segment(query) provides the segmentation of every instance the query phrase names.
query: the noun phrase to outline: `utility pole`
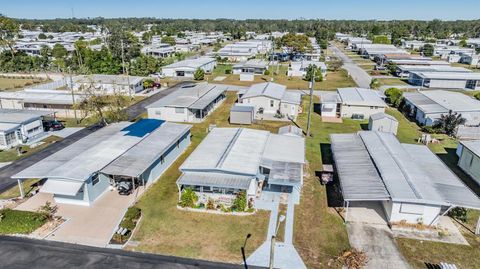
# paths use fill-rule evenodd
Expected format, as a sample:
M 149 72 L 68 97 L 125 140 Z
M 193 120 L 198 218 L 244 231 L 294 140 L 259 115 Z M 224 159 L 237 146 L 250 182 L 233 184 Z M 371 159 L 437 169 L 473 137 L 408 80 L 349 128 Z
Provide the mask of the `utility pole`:
M 73 82 L 71 69 L 70 67 L 68 68 L 69 72 L 70 88 L 71 92 L 72 100 L 72 107 L 74 111 L 74 115 L 76 123 L 78 124 L 77 111 L 76 113 L 75 103 L 75 99 L 73 86 Z
M 121 43 L 121 50 L 122 66 L 122 71 L 125 76 L 125 68 L 124 53 L 124 45 L 123 38 L 122 36 Z
M 315 77 L 316 68 L 313 64 L 312 66 L 313 70 L 310 85 L 310 96 L 309 107 L 307 125 L 307 137 L 310 137 L 310 133 L 311 117 L 312 108 L 313 98 L 313 92 Z

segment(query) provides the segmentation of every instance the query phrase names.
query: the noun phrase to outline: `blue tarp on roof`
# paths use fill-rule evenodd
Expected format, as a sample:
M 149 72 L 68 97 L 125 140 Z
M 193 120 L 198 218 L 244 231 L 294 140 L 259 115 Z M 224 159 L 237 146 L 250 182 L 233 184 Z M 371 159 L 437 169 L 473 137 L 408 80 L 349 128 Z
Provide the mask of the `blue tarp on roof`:
M 131 136 L 142 137 L 152 132 L 164 123 L 166 121 L 154 119 L 142 119 L 130 125 L 123 129 L 121 130 L 128 132 L 124 135 L 128 136 Z

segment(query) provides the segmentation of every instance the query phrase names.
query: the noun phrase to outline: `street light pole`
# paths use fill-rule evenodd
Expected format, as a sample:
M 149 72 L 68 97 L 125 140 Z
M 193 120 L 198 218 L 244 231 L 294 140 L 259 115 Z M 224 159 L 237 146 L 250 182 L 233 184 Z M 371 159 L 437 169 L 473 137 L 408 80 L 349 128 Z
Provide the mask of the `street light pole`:
M 241 248 L 242 256 L 244 264 L 245 269 L 248 269 L 248 266 L 246 260 L 245 249 L 247 241 L 251 236 L 250 232 L 249 235 L 248 233 L 245 239 L 244 244 Z
M 273 269 L 274 267 L 274 253 L 276 237 L 280 224 L 281 223 L 285 220 L 285 216 L 284 215 L 280 215 L 274 235 L 272 235 L 271 240 L 270 257 L 269 265 L 269 269 Z
M 316 67 L 313 65 L 312 64 L 313 72 L 310 84 L 310 96 L 309 107 L 307 125 L 307 137 L 310 137 L 310 133 L 311 117 L 312 106 L 313 98 L 314 79 L 315 77 Z

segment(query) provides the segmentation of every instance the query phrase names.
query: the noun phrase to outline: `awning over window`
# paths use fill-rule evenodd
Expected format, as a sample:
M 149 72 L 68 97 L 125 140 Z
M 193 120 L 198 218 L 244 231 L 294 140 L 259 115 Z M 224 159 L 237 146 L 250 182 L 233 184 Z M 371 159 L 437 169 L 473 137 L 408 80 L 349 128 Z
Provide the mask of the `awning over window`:
M 48 179 L 45 183 L 40 190 L 40 192 L 56 194 L 62 195 L 75 196 L 78 192 L 84 183 L 84 182 L 68 180 L 62 180 Z

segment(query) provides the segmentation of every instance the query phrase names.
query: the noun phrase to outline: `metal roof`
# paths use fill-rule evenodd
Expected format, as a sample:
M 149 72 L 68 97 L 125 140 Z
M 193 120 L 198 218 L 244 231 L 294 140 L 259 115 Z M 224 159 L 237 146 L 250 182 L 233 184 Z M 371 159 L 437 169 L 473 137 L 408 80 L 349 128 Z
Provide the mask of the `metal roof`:
M 374 114 L 373 114 L 369 117 L 373 120 L 378 120 L 386 118 L 390 120 L 398 122 L 396 118 L 390 115 L 383 112 L 379 112 Z
M 101 129 L 57 152 L 16 174 L 11 178 L 52 178 L 85 181 L 93 174 L 97 172 L 112 162 L 153 132 L 161 123 L 161 121 L 148 119 L 134 123 L 126 122 L 114 123 Z
M 468 73 L 472 72 L 472 70 L 462 67 L 456 67 L 445 65 L 400 65 L 396 67 L 399 69 L 403 72 L 455 72 Z
M 15 123 L 20 124 L 41 118 L 43 116 L 45 116 L 53 114 L 55 112 L 45 111 L 30 110 L 14 109 L 0 109 L 0 123 Z
M 156 161 L 173 145 L 183 136 L 188 133 L 188 132 L 192 126 L 190 125 L 166 122 L 164 123 L 139 143 L 132 147 L 119 157 L 102 169 L 100 172 L 111 175 L 117 175 L 134 177 L 138 177 Z
M 7 92 L 0 92 L 0 99 L 7 99 L 20 100 L 24 103 L 52 104 L 70 105 L 74 103 L 73 101 L 71 92 L 67 91 L 57 90 L 21 90 L 23 91 Z M 74 97 L 76 103 L 80 102 L 85 99 L 84 95 L 75 94 Z
M 246 91 L 242 97 L 242 99 L 260 96 L 264 96 L 275 99 L 280 100 L 281 100 L 284 95 L 286 90 L 286 86 L 279 84 L 271 82 L 266 82 L 264 83 L 260 83 L 251 85 L 249 89 Z
M 297 163 L 285 162 L 273 161 L 270 169 L 270 173 L 268 179 L 268 183 L 271 184 L 283 185 L 294 186 L 301 184 L 302 180 L 303 172 L 302 174 L 303 167 L 301 163 Z
M 461 93 L 449 91 L 439 90 L 424 90 L 426 91 L 409 92 L 405 92 L 404 97 L 411 103 L 421 110 L 426 114 L 433 113 L 447 113 L 450 109 L 454 112 L 480 112 L 480 101 L 468 96 Z
M 266 160 L 286 162 L 297 163 L 305 163 L 305 140 L 303 137 L 283 135 L 277 134 L 270 134 L 266 143 L 262 158 Z
M 303 137 L 303 130 L 300 128 L 292 125 L 288 125 L 286 126 L 280 127 L 278 131 L 278 134 L 283 135 L 293 135 L 301 137 Z
M 478 126 L 467 126 L 461 125 L 457 127 L 456 137 L 459 139 L 464 140 L 462 139 L 468 140 L 472 139 L 473 140 L 480 140 L 480 127 Z
M 247 105 L 243 105 L 235 104 L 231 109 L 232 112 L 253 112 L 254 110 L 254 106 Z
M 471 72 L 469 73 L 463 72 L 465 73 L 457 72 L 412 72 L 412 73 L 417 75 L 418 76 L 426 79 L 445 80 L 480 80 L 480 73 Z
M 424 60 L 418 59 L 393 59 L 388 61 L 395 63 L 398 65 L 447 65 L 449 66 L 451 64 L 445 61 Z
M 337 91 L 340 98 L 343 104 L 349 105 L 370 106 L 387 107 L 386 103 L 382 100 L 377 92 L 370 89 L 360 88 L 339 88 Z
M 0 132 L 4 132 L 12 130 L 17 128 L 20 127 L 20 124 L 14 123 L 4 123 L 0 122 Z
M 358 135 L 354 134 L 330 134 L 331 146 L 336 169 L 340 182 L 344 200 L 348 201 L 373 200 L 389 200 L 390 196 L 361 139 Z
M 256 175 L 258 171 L 265 145 L 270 132 L 243 128 L 214 128 L 181 166 L 180 170 L 184 171 L 189 170 L 197 170 L 222 171 L 250 175 Z
M 284 95 L 282 96 L 281 101 L 287 103 L 300 105 L 301 103 L 301 94 L 298 92 L 289 91 L 285 91 Z
M 102 84 L 123 85 L 135 85 L 143 80 L 143 77 L 136 76 L 116 75 L 92 74 L 94 75 L 81 75 L 73 77 L 74 84 L 75 83 L 95 83 Z
M 221 85 L 217 85 L 205 83 L 198 83 L 200 84 L 187 85 L 178 90 L 173 92 L 159 100 L 147 106 L 147 108 L 170 107 L 184 107 L 194 109 L 203 109 L 207 106 L 227 90 L 227 86 Z
M 430 186 L 434 188 L 438 191 L 445 201 L 454 206 L 467 207 L 467 208 L 480 209 L 480 198 L 472 192 L 438 157 L 425 146 L 421 145 L 402 144 L 403 148 L 407 151 L 414 162 L 415 162 L 425 170 L 429 174 Z
M 207 172 L 209 173 L 197 172 L 184 172 L 177 181 L 177 185 L 203 186 L 210 186 L 222 188 L 231 188 L 247 190 L 250 185 L 252 180 L 255 180 L 255 178 L 251 176 L 243 176 L 220 173 Z
M 264 69 L 268 68 L 268 62 L 264 60 L 258 59 L 251 59 L 246 61 L 238 63 L 233 66 L 234 69 L 243 68 L 260 68 Z
M 433 153 L 425 146 L 421 145 L 401 144 L 393 134 L 370 131 L 362 131 L 357 134 L 331 134 L 333 155 L 339 176 L 345 200 L 385 200 L 388 195 L 393 201 L 446 206 L 457 206 L 473 208 L 480 208 L 480 199 Z
M 199 58 L 182 60 L 163 67 L 161 68 L 163 69 L 176 68 L 186 68 L 197 69 L 203 66 L 211 63 L 217 61 L 213 58 L 209 57 L 201 57 Z
M 476 140 L 472 141 L 460 141 L 461 144 L 465 147 L 471 151 L 476 155 L 480 157 L 480 140 Z

